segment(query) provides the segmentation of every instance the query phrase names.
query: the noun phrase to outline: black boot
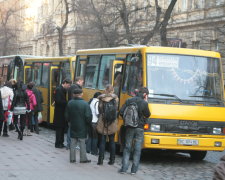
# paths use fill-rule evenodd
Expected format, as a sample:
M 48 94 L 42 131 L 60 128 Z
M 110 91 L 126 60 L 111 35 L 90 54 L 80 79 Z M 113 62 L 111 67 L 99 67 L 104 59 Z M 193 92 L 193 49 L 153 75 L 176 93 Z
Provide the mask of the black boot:
M 99 156 L 97 165 L 103 165 L 103 157 L 101 156 Z
M 113 165 L 115 162 L 115 155 L 114 157 L 110 157 L 110 159 L 108 163 L 109 165 Z

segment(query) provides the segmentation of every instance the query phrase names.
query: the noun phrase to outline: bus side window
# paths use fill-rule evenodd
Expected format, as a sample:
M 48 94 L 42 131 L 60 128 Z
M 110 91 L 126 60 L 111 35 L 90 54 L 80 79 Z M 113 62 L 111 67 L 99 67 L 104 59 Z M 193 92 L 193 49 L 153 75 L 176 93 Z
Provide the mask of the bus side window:
M 75 75 L 74 80 L 75 78 L 76 77 L 80 76 L 84 78 L 85 78 L 85 71 L 87 59 L 80 59 L 80 56 L 78 56 L 76 60 L 76 67 L 75 65 L 76 71 Z
M 98 75 L 99 64 L 100 60 L 100 56 L 90 56 L 88 60 L 88 61 L 86 69 L 85 82 L 84 87 L 89 88 L 96 88 L 97 81 Z
M 43 63 L 42 79 L 41 82 L 42 80 L 41 84 L 42 86 L 47 88 L 49 84 L 49 71 L 50 63 Z
M 134 55 L 130 55 L 127 57 L 127 61 L 125 73 L 125 77 L 123 87 L 123 92 L 128 92 L 128 94 L 133 95 L 134 95 L 134 90 L 139 88 L 139 87 L 143 86 L 143 74 L 142 59 L 139 57 Z
M 41 77 L 42 67 L 42 63 L 34 63 L 33 73 L 33 77 L 32 75 L 33 79 L 34 83 L 35 81 L 36 86 L 40 86 L 41 84 Z
M 25 71 L 25 78 L 26 76 L 25 82 L 26 84 L 32 81 L 32 69 L 30 68 L 26 68 Z
M 112 75 L 110 70 L 111 70 L 110 66 L 111 64 L 111 60 L 112 62 L 115 58 L 115 56 L 113 55 L 106 55 L 102 56 L 101 60 L 101 64 L 99 78 L 98 85 L 98 89 L 103 90 L 107 84 L 111 84 Z
M 55 100 L 54 98 L 55 96 L 55 91 L 56 87 L 60 84 L 59 79 L 60 79 L 59 74 L 59 69 L 54 69 L 53 68 L 52 73 L 51 77 L 52 75 L 51 90 L 51 97 L 52 97 L 51 99 L 51 103 L 52 105 Z

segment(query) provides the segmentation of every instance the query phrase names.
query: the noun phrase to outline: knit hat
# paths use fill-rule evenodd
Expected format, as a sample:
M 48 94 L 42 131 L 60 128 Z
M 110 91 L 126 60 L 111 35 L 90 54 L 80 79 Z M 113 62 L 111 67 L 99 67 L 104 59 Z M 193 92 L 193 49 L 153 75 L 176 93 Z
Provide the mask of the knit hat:
M 83 93 L 82 89 L 75 89 L 73 92 L 73 94 L 79 94 Z

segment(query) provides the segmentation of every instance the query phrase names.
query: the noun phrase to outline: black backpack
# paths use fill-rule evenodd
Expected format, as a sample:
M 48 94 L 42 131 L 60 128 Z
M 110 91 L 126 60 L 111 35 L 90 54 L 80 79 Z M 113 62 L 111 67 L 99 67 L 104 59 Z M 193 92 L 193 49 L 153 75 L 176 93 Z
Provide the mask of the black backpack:
M 125 109 L 123 114 L 124 126 L 137 127 L 139 122 L 138 107 L 136 103 L 135 102 L 131 102 L 133 103 L 128 104 Z
M 103 116 L 104 124 L 105 126 L 109 126 L 111 124 L 116 120 L 117 116 L 116 100 L 114 99 L 113 99 L 108 102 L 103 101 Z

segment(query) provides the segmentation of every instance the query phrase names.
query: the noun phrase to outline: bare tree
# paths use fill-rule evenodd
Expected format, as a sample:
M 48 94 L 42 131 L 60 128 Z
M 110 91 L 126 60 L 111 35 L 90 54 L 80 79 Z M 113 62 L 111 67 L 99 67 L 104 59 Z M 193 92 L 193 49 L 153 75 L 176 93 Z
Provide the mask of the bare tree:
M 77 11 L 81 18 L 86 19 L 80 22 L 86 21 L 89 26 L 86 25 L 86 31 L 89 32 L 90 30 L 99 37 L 100 41 L 103 40 L 103 42 L 100 42 L 101 46 L 108 46 L 108 47 L 121 45 L 122 44 L 147 44 L 154 35 L 159 32 L 162 37 L 162 45 L 166 45 L 165 38 L 166 40 L 166 29 L 171 16 L 172 12 L 177 0 L 171 0 L 171 1 L 168 7 L 165 11 L 165 13 L 159 5 L 158 0 L 155 0 L 154 6 L 150 4 L 150 1 L 145 1 L 148 2 L 144 4 L 139 3 L 133 4 L 125 0 L 116 0 L 112 1 L 108 0 L 101 1 L 97 0 L 75 0 L 77 1 L 75 10 Z
M 18 14 L 22 9 L 23 8 L 18 5 L 18 0 L 11 1 L 11 3 L 13 3 L 14 6 L 10 5 L 11 4 L 6 5 L 2 5 L 4 4 L 8 4 L 6 0 L 1 2 L 0 11 L 0 45 L 1 55 L 7 55 L 9 51 L 12 51 L 14 53 L 13 51 L 15 51 L 17 45 L 16 41 L 17 42 L 18 33 L 20 30 L 19 26 L 18 25 L 18 21 L 22 20 L 20 16 Z

